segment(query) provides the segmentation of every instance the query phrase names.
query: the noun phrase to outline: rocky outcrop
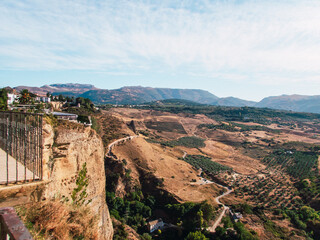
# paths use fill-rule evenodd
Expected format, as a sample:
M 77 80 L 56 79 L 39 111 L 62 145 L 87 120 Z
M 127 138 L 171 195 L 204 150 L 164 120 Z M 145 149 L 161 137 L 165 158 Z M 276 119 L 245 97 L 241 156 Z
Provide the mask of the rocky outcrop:
M 105 181 L 104 158 L 104 148 L 100 137 L 89 127 L 74 123 L 64 121 L 54 128 L 49 124 L 45 124 L 43 134 L 44 135 L 43 168 L 44 180 L 49 180 L 43 196 L 48 200 L 58 198 L 67 199 L 71 201 L 71 195 L 73 190 L 77 187 L 76 180 L 80 171 L 86 162 L 88 184 L 86 191 L 88 195 L 86 199 L 88 206 L 98 219 L 98 233 L 99 239 L 112 239 L 113 233 L 112 223 L 107 206 L 105 202 Z

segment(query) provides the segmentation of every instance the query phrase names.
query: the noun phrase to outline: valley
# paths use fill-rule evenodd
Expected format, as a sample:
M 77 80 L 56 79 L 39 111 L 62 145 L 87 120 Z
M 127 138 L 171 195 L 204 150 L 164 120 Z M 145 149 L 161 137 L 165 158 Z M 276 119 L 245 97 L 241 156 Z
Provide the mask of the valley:
M 222 212 L 230 208 L 243 215 L 239 223 L 232 223 L 228 214 L 223 217 L 221 223 L 214 227 L 217 231 L 207 231 L 206 236 L 215 239 L 227 239 L 238 231 L 249 232 L 249 239 L 304 239 L 308 236 L 317 237 L 318 215 L 308 218 L 301 215 L 303 211 L 315 212 L 319 210 L 319 174 L 318 161 L 320 138 L 317 132 L 320 126 L 318 117 L 309 115 L 297 118 L 285 114 L 281 117 L 266 117 L 262 123 L 260 115 L 251 114 L 251 120 L 244 121 L 225 119 L 200 111 L 196 113 L 177 108 L 162 112 L 157 106 L 156 109 L 112 108 L 101 113 L 111 115 L 122 122 L 123 135 L 139 136 L 112 146 L 112 152 L 122 166 L 122 173 L 127 179 L 120 174 L 113 189 L 114 195 L 123 198 L 134 189 L 141 189 L 143 197 L 153 195 L 159 204 L 152 211 L 151 218 L 161 218 L 173 224 L 180 223 L 168 211 L 168 204 L 209 203 L 213 208 L 213 217 L 207 221 L 208 230 L 218 222 Z M 172 239 L 164 232 L 160 234 L 152 234 L 153 239 Z M 202 177 L 214 183 L 207 185 Z M 312 191 L 312 196 L 304 195 Z M 138 227 L 137 232 L 145 231 Z M 227 230 L 231 227 L 235 232 Z M 222 186 L 228 186 L 228 191 Z M 178 233 L 172 233 L 176 238 Z M 220 202 L 226 205 L 219 205 Z M 312 186 L 312 190 L 307 186 Z
M 0 147 L 0 239 L 59 240 L 320 240 L 320 66 L 320 1 L 262 1 L 242 0 L 122 1 L 0 0 Z
M 73 170 L 87 184 L 95 170 L 90 167 L 90 174 L 86 175 L 86 162 L 92 164 L 104 174 L 99 181 L 90 185 L 99 184 L 105 191 L 100 191 L 104 201 L 101 206 L 108 206 L 102 219 L 108 219 L 107 237 L 115 239 L 169 239 L 291 239 L 319 239 L 320 219 L 320 171 L 319 167 L 320 143 L 320 114 L 304 113 L 249 107 L 234 107 L 203 105 L 187 100 L 168 99 L 140 105 L 103 105 L 95 106 L 89 98 L 51 97 L 56 101 L 44 104 L 46 108 L 45 120 L 52 129 L 51 143 L 47 147 L 53 154 L 46 156 L 48 164 L 44 164 L 48 177 L 52 168 L 58 170 L 66 160 L 78 167 Z M 67 156 L 68 148 L 59 145 L 58 131 L 66 139 L 75 137 L 80 145 L 86 147 L 76 150 L 86 152 L 88 138 L 82 138 L 81 131 L 97 137 L 98 145 L 90 145 L 93 149 L 100 144 L 99 157 L 99 166 L 94 165 L 94 155 L 89 155 L 80 172 L 79 157 L 74 158 L 72 150 Z M 59 111 L 75 118 L 69 120 L 57 119 L 53 111 Z M 69 195 L 73 198 L 70 186 L 68 192 L 61 199 L 61 205 L 68 206 Z M 35 106 L 31 105 L 29 111 L 43 112 L 39 107 L 44 103 L 35 102 Z M 75 86 L 77 91 L 83 91 L 94 86 Z M 59 230 L 56 234 L 73 235 L 72 230 L 68 233 Z M 77 180 L 73 178 L 71 184 L 82 184 Z M 83 192 L 84 202 L 89 200 Z M 39 225 L 36 220 L 32 220 L 35 226 Z M 45 227 L 46 235 L 51 231 Z

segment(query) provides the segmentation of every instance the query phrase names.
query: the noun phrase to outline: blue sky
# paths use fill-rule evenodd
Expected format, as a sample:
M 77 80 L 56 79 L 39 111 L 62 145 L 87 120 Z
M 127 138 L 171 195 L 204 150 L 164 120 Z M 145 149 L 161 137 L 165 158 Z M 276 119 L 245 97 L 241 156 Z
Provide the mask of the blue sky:
M 269 95 L 293 94 L 320 95 L 320 1 L 208 1 L 149 1 L 55 0 L 0 0 L 0 87 L 21 85 L 40 86 L 45 84 L 74 82 L 93 84 L 97 87 L 110 89 L 136 85 L 158 87 L 205 89 L 220 97 L 233 96 L 251 100 L 259 100 Z

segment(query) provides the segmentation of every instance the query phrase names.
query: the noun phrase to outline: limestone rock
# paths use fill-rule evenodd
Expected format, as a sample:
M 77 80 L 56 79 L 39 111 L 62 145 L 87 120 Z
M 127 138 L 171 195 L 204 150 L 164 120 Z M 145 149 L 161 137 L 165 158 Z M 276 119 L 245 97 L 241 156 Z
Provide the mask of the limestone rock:
M 54 129 L 51 125 L 45 123 L 43 134 L 44 144 L 43 157 L 43 172 L 44 180 L 48 180 L 49 182 L 45 191 L 44 197 L 48 199 L 61 198 L 66 198 L 71 201 L 72 190 L 76 188 L 76 183 L 77 175 L 82 168 L 83 164 L 86 163 L 87 171 L 87 177 L 89 181 L 86 191 L 89 195 L 86 199 L 91 201 L 88 205 L 93 213 L 98 217 L 99 239 L 112 239 L 113 233 L 112 221 L 110 217 L 108 208 L 105 202 L 105 180 L 104 157 L 104 148 L 101 139 L 96 132 L 89 127 L 74 123 L 65 122 Z

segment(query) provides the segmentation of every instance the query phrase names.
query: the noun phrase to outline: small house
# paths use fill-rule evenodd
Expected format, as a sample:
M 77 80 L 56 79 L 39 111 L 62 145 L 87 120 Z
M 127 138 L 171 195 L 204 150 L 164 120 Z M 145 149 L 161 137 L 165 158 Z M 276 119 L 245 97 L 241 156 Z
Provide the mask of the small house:
M 45 103 L 50 103 L 51 101 L 50 97 L 49 97 L 42 95 L 37 95 L 35 99 L 37 101 Z
M 230 208 L 229 213 L 231 218 L 234 222 L 238 222 L 240 218 L 241 219 L 243 217 L 241 213 L 237 212 L 233 212 Z
M 52 102 L 51 101 L 51 98 L 49 97 L 44 96 L 42 97 L 41 98 L 41 102 L 48 103 Z
M 13 104 L 18 97 L 18 95 L 9 93 L 7 96 L 8 96 L 7 104 L 9 105 Z
M 151 233 L 159 229 L 162 229 L 164 227 L 164 223 L 160 217 L 159 219 L 151 221 L 150 220 L 147 224 L 149 232 Z

